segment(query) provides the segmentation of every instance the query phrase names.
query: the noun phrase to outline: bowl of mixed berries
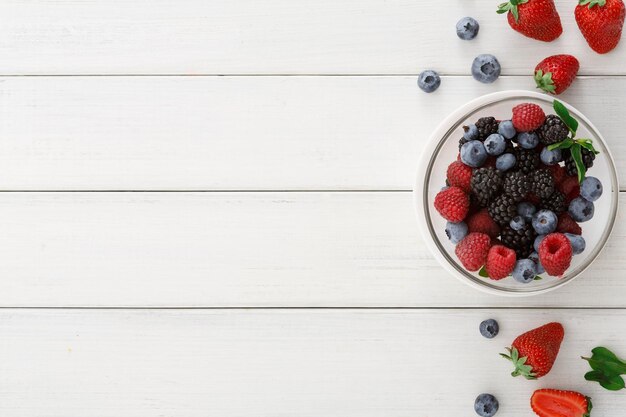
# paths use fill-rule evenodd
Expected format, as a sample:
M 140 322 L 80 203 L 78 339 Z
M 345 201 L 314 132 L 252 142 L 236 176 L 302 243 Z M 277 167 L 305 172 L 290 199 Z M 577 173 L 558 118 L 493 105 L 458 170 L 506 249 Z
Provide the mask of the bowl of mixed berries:
M 470 285 L 488 292 L 505 295 L 529 295 L 543 293 L 569 282 L 583 272 L 597 257 L 607 241 L 616 218 L 618 203 L 618 180 L 614 162 L 606 143 L 596 128 L 578 110 L 545 94 L 523 91 L 504 91 L 481 97 L 463 106 L 452 114 L 435 130 L 423 154 L 414 191 L 418 221 L 428 245 L 434 255 L 448 271 Z

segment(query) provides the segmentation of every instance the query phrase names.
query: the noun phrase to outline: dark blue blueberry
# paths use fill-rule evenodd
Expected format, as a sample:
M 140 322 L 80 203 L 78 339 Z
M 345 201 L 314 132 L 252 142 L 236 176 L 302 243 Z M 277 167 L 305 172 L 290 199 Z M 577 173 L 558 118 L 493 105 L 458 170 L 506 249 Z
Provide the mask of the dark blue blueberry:
M 477 21 L 471 17 L 464 17 L 457 22 L 456 27 L 456 32 L 458 37 L 463 40 L 470 40 L 474 39 L 477 35 L 479 31 L 479 25 Z
M 562 160 L 562 153 L 560 149 L 548 150 L 548 147 L 544 147 L 540 154 L 540 158 L 543 163 L 547 165 L 554 165 L 558 163 Z
M 555 213 L 549 210 L 539 210 L 533 217 L 532 221 L 532 225 L 535 230 L 538 234 L 545 234 L 552 233 L 557 228 L 558 219 Z
M 515 129 L 511 120 L 506 120 L 499 123 L 498 132 L 500 134 L 507 139 L 512 139 L 516 134 L 517 133 Z
M 584 251 L 586 247 L 586 243 L 583 237 L 582 236 L 569 233 L 565 233 L 565 235 L 569 240 L 571 244 L 574 256 L 575 255 L 579 254 Z
M 584 222 L 589 220 L 593 217 L 594 213 L 594 204 L 582 197 L 578 197 L 570 202 L 568 211 L 571 217 L 577 222 Z
M 507 154 L 500 155 L 496 160 L 496 168 L 501 171 L 503 172 L 508 170 L 514 167 L 516 163 L 516 158 L 513 154 L 509 153 L 505 153 Z
M 479 328 L 481 335 L 489 339 L 494 338 L 498 334 L 499 330 L 499 325 L 497 321 L 493 319 L 488 319 L 480 322 Z
M 586 177 L 583 181 L 580 186 L 580 195 L 587 200 L 593 202 L 600 198 L 603 192 L 603 187 L 601 182 L 595 177 Z
M 520 146 L 525 149 L 534 149 L 539 143 L 539 138 L 535 133 L 531 132 L 522 132 L 517 137 L 517 141 Z
M 479 132 L 477 126 L 474 124 L 469 124 L 471 125 L 464 126 L 464 130 L 463 137 L 466 141 L 477 140 L 479 136 Z
M 505 138 L 501 135 L 496 133 L 488 136 L 484 143 L 485 148 L 488 154 L 494 156 L 501 155 L 505 151 L 506 147 L 506 143 Z
M 539 234 L 535 239 L 533 245 L 534 250 L 537 252 L 539 251 L 539 246 L 545 237 L 547 235 L 543 234 Z
M 523 217 L 519 215 L 514 217 L 513 217 L 510 222 L 510 226 L 513 230 L 518 231 L 523 229 L 526 223 Z
M 451 222 L 447 222 L 445 232 L 449 239 L 453 244 L 458 244 L 468 233 L 468 227 L 466 223 L 462 222 L 455 223 Z
M 533 216 L 536 212 L 536 208 L 535 207 L 532 203 L 526 202 L 522 202 L 517 205 L 517 214 L 525 218 L 526 220 L 531 221 Z
M 493 417 L 498 410 L 499 406 L 498 400 L 494 396 L 490 394 L 483 393 L 478 396 L 475 401 L 474 409 L 477 414 L 482 417 Z
M 418 85 L 421 90 L 427 93 L 431 93 L 438 89 L 441 83 L 441 79 L 437 72 L 430 70 L 426 70 L 419 74 L 418 81 Z
M 476 80 L 482 83 L 493 83 L 500 75 L 501 71 L 501 67 L 496 57 L 490 54 L 481 54 L 474 59 L 471 68 L 471 73 Z
M 536 267 L 536 271 L 538 275 L 545 273 L 545 270 L 540 261 L 539 256 L 537 252 L 534 252 L 530 254 L 528 258 L 532 260 L 535 263 Z
M 460 151 L 461 157 L 461 161 L 467 165 L 471 167 L 475 168 L 479 167 L 483 165 L 488 156 L 483 143 L 477 140 L 474 140 L 464 143 Z
M 533 281 L 537 274 L 537 267 L 534 261 L 530 259 L 522 259 L 517 261 L 512 273 L 513 278 L 518 282 L 526 284 Z

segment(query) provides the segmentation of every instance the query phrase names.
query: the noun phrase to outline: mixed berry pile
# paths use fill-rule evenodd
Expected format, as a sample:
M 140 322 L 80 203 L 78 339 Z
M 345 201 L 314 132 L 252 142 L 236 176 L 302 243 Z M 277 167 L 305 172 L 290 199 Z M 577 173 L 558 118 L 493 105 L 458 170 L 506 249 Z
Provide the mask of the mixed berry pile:
M 447 220 L 446 233 L 451 242 L 456 245 L 455 252 L 462 265 L 469 271 L 480 271 L 480 275 L 497 281 L 511 276 L 520 283 L 528 283 L 540 278 L 540 273 L 561 277 L 569 267 L 573 256 L 584 252 L 586 244 L 580 224 L 590 220 L 594 214 L 594 203 L 602 194 L 603 187 L 599 179 L 585 174 L 593 165 L 597 153 L 590 139 L 575 138 L 578 123 L 560 102 L 554 101 L 555 114 L 546 115 L 540 106 L 530 103 L 523 103 L 513 107 L 511 120 L 498 121 L 493 117 L 482 117 L 472 124 L 463 127 L 463 135 L 459 142 L 459 157 L 448 166 L 446 186 L 435 196 L 434 207 Z

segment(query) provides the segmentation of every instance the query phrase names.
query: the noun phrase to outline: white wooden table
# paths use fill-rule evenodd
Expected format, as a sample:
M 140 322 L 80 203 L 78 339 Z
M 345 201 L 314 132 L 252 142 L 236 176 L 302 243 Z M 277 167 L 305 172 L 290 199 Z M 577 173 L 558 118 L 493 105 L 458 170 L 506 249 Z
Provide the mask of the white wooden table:
M 587 48 L 572 18 L 575 1 L 557 1 L 566 33 L 550 45 L 529 40 L 511 31 L 488 1 L 328 0 L 178 0 L 6 0 L 0 3 L 0 362 L 0 415 L 14 417 L 143 416 L 471 416 L 474 397 L 485 390 L 500 398 L 502 417 L 531 416 L 527 400 L 536 387 L 576 388 L 594 397 L 594 417 L 622 417 L 626 398 L 582 380 L 587 365 L 578 357 L 601 343 L 626 356 L 626 225 L 621 215 L 607 249 L 585 276 L 556 292 L 534 298 L 510 299 L 486 296 L 454 280 L 435 263 L 416 230 L 410 194 L 418 156 L 431 129 L 456 106 L 485 93 L 514 88 L 534 88 L 530 74 L 535 63 L 551 53 L 572 53 L 581 60 L 581 76 L 563 97 L 588 115 L 608 139 L 625 180 L 626 45 L 602 57 Z M 555 371 L 539 382 L 510 379 L 508 365 L 496 355 L 520 332 L 555 319 L 566 326 L 566 337 Z M 503 66 L 503 76 L 493 85 L 480 85 L 469 76 L 470 61 L 479 53 L 495 53 Z M 453 23 L 468 14 L 481 22 L 480 36 L 473 43 L 457 40 Z M 428 96 L 417 89 L 416 75 L 427 67 L 443 73 L 441 90 Z M 490 316 L 499 320 L 503 331 L 491 342 L 478 336 L 477 323 Z

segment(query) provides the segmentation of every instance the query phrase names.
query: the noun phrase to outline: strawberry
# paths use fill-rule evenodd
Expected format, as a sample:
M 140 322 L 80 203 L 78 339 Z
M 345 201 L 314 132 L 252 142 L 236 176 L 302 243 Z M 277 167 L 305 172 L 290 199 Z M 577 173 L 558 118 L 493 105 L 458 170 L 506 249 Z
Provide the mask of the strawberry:
M 549 93 L 557 95 L 566 90 L 571 84 L 575 78 L 579 69 L 579 61 L 572 55 L 561 54 L 551 56 L 544 59 L 535 67 L 535 74 L 534 76 L 537 87 Z
M 532 410 L 540 417 L 589 417 L 592 407 L 591 399 L 577 392 L 571 391 L 566 391 L 551 389 L 539 389 L 534 392 L 530 401 Z
M 510 0 L 506 3 L 500 4 L 497 13 L 502 14 L 507 12 L 508 23 L 514 30 L 528 37 L 547 42 L 553 41 L 561 35 L 562 31 L 561 21 L 553 0 Z
M 560 323 L 552 322 L 535 329 L 529 331 L 517 337 L 513 342 L 511 348 L 507 348 L 509 354 L 501 354 L 501 356 L 513 362 L 515 369 L 512 373 L 514 377 L 522 375 L 527 379 L 537 379 L 547 374 L 551 369 L 557 357 L 564 334 L 564 328 Z
M 616 47 L 620 40 L 623 26 L 626 15 L 626 9 L 622 0 L 580 0 L 575 9 L 575 18 L 580 30 L 590 47 L 599 54 L 607 53 Z

